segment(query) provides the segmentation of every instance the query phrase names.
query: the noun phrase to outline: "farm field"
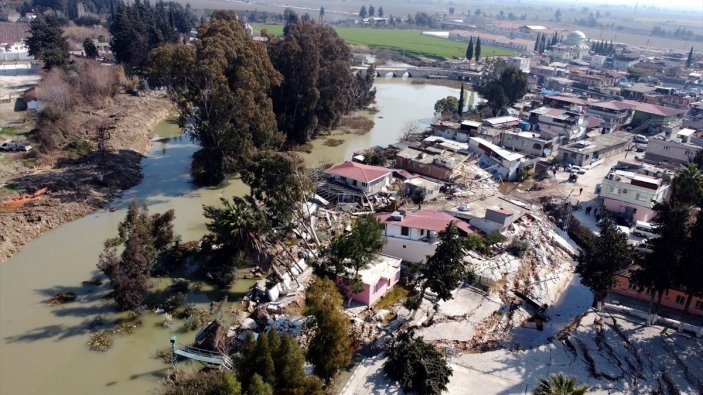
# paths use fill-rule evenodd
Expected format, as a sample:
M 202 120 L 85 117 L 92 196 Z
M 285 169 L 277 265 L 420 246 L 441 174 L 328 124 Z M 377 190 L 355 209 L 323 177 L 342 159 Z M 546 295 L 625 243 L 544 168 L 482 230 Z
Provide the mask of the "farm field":
M 367 28 L 337 28 L 336 30 L 342 39 L 351 44 L 362 45 L 374 48 L 382 48 L 400 51 L 404 51 L 408 54 L 430 56 L 435 56 L 447 58 L 463 58 L 468 44 L 461 42 L 453 41 L 446 39 L 422 35 L 420 30 L 381 29 Z M 511 50 L 483 45 L 480 57 L 505 56 L 513 54 Z M 268 25 L 256 24 L 252 27 L 259 32 L 263 27 L 275 34 L 282 34 L 283 25 Z

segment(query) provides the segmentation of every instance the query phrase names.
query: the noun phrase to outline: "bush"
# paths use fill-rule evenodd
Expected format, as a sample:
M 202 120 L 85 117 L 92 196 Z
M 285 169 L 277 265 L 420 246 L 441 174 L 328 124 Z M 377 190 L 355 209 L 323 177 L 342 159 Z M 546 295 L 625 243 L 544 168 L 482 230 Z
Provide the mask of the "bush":
M 90 143 L 84 140 L 74 139 L 65 146 L 63 150 L 69 151 L 73 153 L 79 157 L 83 157 L 89 155 L 92 151 L 92 147 Z M 106 243 L 107 246 L 107 240 Z
M 528 247 L 528 243 L 524 241 L 520 240 L 513 240 L 509 246 L 507 247 L 507 251 L 512 255 L 519 258 L 523 257 Z

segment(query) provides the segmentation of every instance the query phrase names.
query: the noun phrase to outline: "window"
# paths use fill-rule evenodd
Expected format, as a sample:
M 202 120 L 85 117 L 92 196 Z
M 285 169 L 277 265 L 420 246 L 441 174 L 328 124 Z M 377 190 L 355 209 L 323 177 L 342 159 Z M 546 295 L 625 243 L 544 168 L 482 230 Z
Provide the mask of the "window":
M 695 305 L 695 307 L 696 309 L 703 310 L 703 301 L 697 301 Z
M 420 230 L 420 235 L 423 236 L 424 236 L 425 230 L 423 229 Z
M 363 182 L 361 183 L 362 187 L 366 187 L 369 185 L 365 182 Z
M 401 229 L 401 235 L 404 236 L 408 236 L 409 234 L 409 228 L 404 226 L 402 226 Z
M 679 296 L 676 296 L 675 303 L 680 304 L 684 304 L 685 302 L 685 297 L 681 295 L 677 295 Z
M 646 202 L 649 200 L 649 196 L 646 194 L 637 193 L 636 195 L 636 199 L 637 201 Z
M 536 149 L 541 150 L 542 148 L 540 144 L 535 143 L 534 145 L 533 143 L 533 149 Z
M 628 288 L 632 290 L 636 290 L 638 288 L 637 285 L 631 282 L 631 283 L 628 284 Z

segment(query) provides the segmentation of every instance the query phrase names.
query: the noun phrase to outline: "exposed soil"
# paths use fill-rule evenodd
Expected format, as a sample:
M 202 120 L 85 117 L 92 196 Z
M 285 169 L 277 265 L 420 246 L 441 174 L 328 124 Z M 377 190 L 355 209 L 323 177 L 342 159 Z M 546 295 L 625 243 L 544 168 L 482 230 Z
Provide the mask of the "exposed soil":
M 175 114 L 175 109 L 163 92 L 155 92 L 141 97 L 122 94 L 114 98 L 114 105 L 100 112 L 75 112 L 70 116 L 85 120 L 83 126 L 118 112 L 114 117 L 114 126 L 106 143 L 107 149 L 104 157 L 95 149 L 96 143 L 94 136 L 86 136 L 93 148 L 92 152 L 80 157 L 69 151 L 59 150 L 43 155 L 37 160 L 33 170 L 8 181 L 13 185 L 14 192 L 0 204 L 0 263 L 16 254 L 24 245 L 44 232 L 81 217 L 101 208 L 106 208 L 110 199 L 122 191 L 139 183 L 142 177 L 140 161 L 149 148 L 151 141 L 151 132 L 157 124 L 169 116 Z M 103 173 L 103 181 L 98 180 Z

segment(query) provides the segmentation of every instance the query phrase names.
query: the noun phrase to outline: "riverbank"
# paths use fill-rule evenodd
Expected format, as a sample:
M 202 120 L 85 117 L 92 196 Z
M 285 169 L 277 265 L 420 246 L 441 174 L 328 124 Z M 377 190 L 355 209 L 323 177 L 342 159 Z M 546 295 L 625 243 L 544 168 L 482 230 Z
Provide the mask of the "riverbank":
M 114 126 L 106 143 L 108 149 L 104 157 L 96 150 L 86 155 L 78 156 L 66 151 L 56 151 L 41 156 L 32 171 L 8 181 L 15 191 L 14 195 L 0 204 L 0 264 L 17 253 L 25 244 L 44 233 L 59 226 L 107 206 L 110 199 L 127 189 L 138 184 L 142 179 L 141 160 L 151 147 L 152 129 L 165 119 L 176 114 L 175 108 L 164 92 L 153 92 L 140 97 L 123 94 L 115 98 L 114 105 L 100 113 L 76 114 L 85 117 L 106 117 L 113 114 Z

